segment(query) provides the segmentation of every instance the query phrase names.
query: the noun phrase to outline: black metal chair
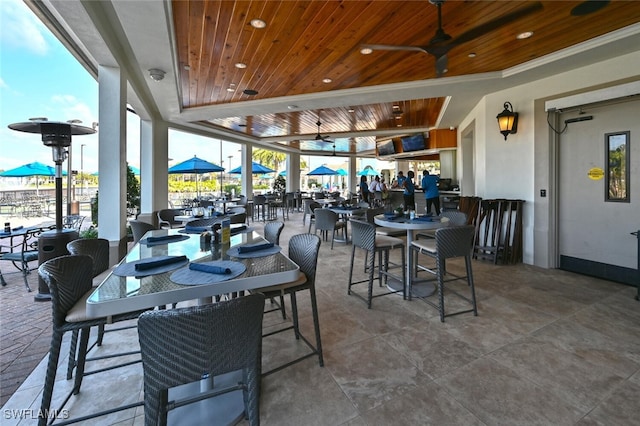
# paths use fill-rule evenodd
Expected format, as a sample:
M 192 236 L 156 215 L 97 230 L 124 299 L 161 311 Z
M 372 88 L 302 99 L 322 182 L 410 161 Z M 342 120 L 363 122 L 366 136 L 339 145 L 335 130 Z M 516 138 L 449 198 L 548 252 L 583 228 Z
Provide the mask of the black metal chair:
M 90 256 L 80 255 L 70 255 L 53 258 L 40 265 L 38 271 L 40 276 L 47 284 L 50 290 L 53 315 L 52 328 L 52 337 L 41 405 L 41 413 L 49 412 L 53 393 L 62 340 L 65 332 L 80 330 L 80 341 L 78 352 L 77 368 L 73 387 L 62 403 L 61 410 L 73 394 L 79 393 L 83 377 L 88 374 L 93 374 L 140 362 L 137 360 L 85 373 L 85 365 L 89 336 L 91 327 L 137 318 L 141 312 L 135 312 L 107 317 L 89 317 L 86 312 L 86 300 L 92 292 L 93 261 Z M 39 418 L 39 425 L 44 426 L 47 422 L 47 416 Z M 125 354 L 129 355 L 135 352 Z
M 283 222 L 270 222 L 265 224 L 263 234 L 264 232 L 264 238 L 271 243 L 278 245 L 280 244 L 280 237 L 281 233 L 285 226 Z M 282 318 L 286 320 L 286 314 L 285 310 L 284 297 L 280 294 L 280 303 L 278 304 L 278 308 L 265 311 L 265 313 L 271 312 L 276 310 L 280 310 L 282 314 Z M 273 305 L 275 302 L 273 298 L 269 299 Z
M 436 304 L 425 298 L 425 302 L 439 310 L 441 323 L 445 317 L 472 312 L 477 316 L 477 308 L 471 263 L 471 258 L 475 228 L 472 224 L 462 226 L 438 228 L 435 233 L 435 239 L 412 241 L 411 250 L 417 254 L 424 254 L 436 260 L 436 271 L 429 268 L 423 267 L 416 263 L 416 267 L 436 274 L 439 303 Z M 471 309 L 459 311 L 447 314 L 445 310 L 444 299 L 445 283 L 459 280 L 466 280 L 471 293 L 470 299 L 451 289 L 447 290 L 471 304 Z M 447 273 L 445 269 L 445 260 L 456 257 L 464 257 L 465 263 L 466 275 L 462 276 Z
M 5 237 L 0 242 L 0 261 L 4 261 L 11 262 L 17 271 L 15 272 L 22 274 L 25 286 L 28 292 L 32 292 L 28 282 L 28 278 L 31 272 L 36 267 L 30 267 L 30 264 L 38 260 L 38 237 L 45 229 L 39 228 L 20 232 L 13 232 L 13 235 Z M 0 270 L 0 283 L 3 287 L 7 285 L 2 272 Z
M 245 415 L 250 425 L 259 425 L 259 405 L 260 395 L 262 327 L 264 296 L 259 293 L 212 304 L 169 310 L 150 311 L 140 315 L 138 331 L 142 357 L 144 377 L 144 412 L 146 425 L 167 425 L 168 410 L 176 409 L 193 403 L 239 390 L 243 393 Z M 176 397 L 174 387 L 200 381 L 208 377 L 214 378 L 214 388 L 200 393 L 200 384 L 194 396 Z M 243 371 L 240 381 L 221 389 L 215 386 L 220 376 L 238 370 Z M 170 413 L 175 416 L 188 415 L 192 424 L 216 423 L 216 419 L 195 419 L 198 410 L 185 410 Z
M 321 368 L 324 364 L 321 340 L 317 302 L 315 290 L 315 284 L 318 255 L 321 241 L 317 235 L 307 234 L 300 234 L 292 237 L 289 241 L 289 258 L 299 265 L 300 275 L 296 281 L 259 289 L 255 291 L 264 294 L 266 298 L 277 297 L 290 294 L 293 324 L 266 334 L 262 337 L 266 337 L 293 329 L 296 340 L 301 339 L 312 351 L 272 369 L 263 375 L 267 375 L 273 373 L 317 354 Z M 298 306 L 296 296 L 299 291 L 309 291 L 316 342 L 315 347 L 305 336 L 300 333 L 299 326 Z
M 406 279 L 405 246 L 404 241 L 398 238 L 381 235 L 376 235 L 376 229 L 374 224 L 363 221 L 353 219 L 350 221 L 352 228 L 352 248 L 348 287 L 348 295 L 353 294 L 366 302 L 369 309 L 371 308 L 373 298 L 397 293 L 397 291 L 387 291 L 373 295 L 373 284 L 376 267 L 376 253 L 378 256 L 378 267 L 377 267 L 379 286 L 383 286 L 383 277 L 385 278 L 384 283 L 385 285 L 389 277 L 402 280 L 403 298 L 407 297 Z M 367 280 L 353 281 L 353 272 L 356 249 L 358 248 L 366 251 L 365 270 L 368 274 Z M 400 249 L 401 253 L 401 263 L 397 264 L 391 263 L 389 259 L 390 253 L 392 249 Z M 352 286 L 364 283 L 368 283 L 368 290 L 366 298 L 353 290 Z M 402 268 L 402 276 L 397 276 L 389 272 L 389 269 Z

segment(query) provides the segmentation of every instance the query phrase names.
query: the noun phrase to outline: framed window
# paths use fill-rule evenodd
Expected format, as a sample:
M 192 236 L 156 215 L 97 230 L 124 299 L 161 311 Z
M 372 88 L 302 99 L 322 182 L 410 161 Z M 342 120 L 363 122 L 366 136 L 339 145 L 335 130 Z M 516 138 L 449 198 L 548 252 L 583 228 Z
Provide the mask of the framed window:
M 623 132 L 609 133 L 605 134 L 605 144 L 606 170 L 605 201 L 618 202 L 630 202 L 630 190 L 629 186 L 630 180 L 630 160 L 629 156 L 630 134 L 629 130 Z

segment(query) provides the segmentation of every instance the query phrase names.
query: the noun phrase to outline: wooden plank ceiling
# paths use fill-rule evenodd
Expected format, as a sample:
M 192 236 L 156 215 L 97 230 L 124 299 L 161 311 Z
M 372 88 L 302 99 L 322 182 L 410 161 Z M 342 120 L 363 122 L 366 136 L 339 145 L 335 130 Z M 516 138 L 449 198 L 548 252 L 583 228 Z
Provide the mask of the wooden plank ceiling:
M 273 98 L 436 78 L 435 57 L 425 52 L 376 50 L 366 56 L 359 52 L 363 44 L 426 46 L 438 28 L 437 7 L 428 1 L 304 1 L 300 0 L 238 1 L 195 1 L 173 0 L 172 5 L 179 65 L 182 108 L 187 108 Z M 640 18 L 639 4 L 632 1 L 612 1 L 600 10 L 580 16 L 571 15 L 576 6 L 583 7 L 583 1 L 446 1 L 442 6 L 442 28 L 454 41 L 468 30 L 480 27 L 481 35 L 452 48 L 448 54 L 448 77 L 503 70 L 637 22 Z M 210 120 L 210 124 L 261 138 L 317 134 L 320 119 L 320 134 L 357 132 L 405 127 L 433 127 L 443 105 L 443 98 L 435 98 L 333 108 Z M 482 25 L 533 5 L 542 6 L 523 16 L 485 31 Z M 350 143 L 341 143 L 337 149 L 352 152 L 363 150 L 351 138 Z M 533 37 L 519 41 L 516 36 L 525 31 L 533 31 Z M 253 28 L 251 19 L 260 19 L 266 23 L 265 28 Z M 370 138 L 363 146 L 372 147 Z M 247 89 L 258 93 L 246 95 Z

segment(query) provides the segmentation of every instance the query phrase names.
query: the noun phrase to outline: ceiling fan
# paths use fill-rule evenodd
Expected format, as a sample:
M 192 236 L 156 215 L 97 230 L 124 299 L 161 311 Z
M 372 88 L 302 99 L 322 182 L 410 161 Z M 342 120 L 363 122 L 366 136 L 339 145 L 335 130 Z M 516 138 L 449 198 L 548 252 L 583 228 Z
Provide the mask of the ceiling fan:
M 462 44 L 491 32 L 506 24 L 539 10 L 543 7 L 541 2 L 532 2 L 517 10 L 468 30 L 454 39 L 442 29 L 442 19 L 441 8 L 445 0 L 430 0 L 428 1 L 437 7 L 438 17 L 438 27 L 434 35 L 430 40 L 428 44 L 423 46 L 393 45 L 365 44 L 361 47 L 376 50 L 403 51 L 416 51 L 426 53 L 434 56 L 436 61 L 436 75 L 439 77 L 447 72 L 448 60 L 447 55 L 450 50 Z
M 317 133 L 315 137 L 315 141 L 319 141 L 331 143 L 335 143 L 331 140 L 330 140 L 328 136 L 325 136 L 321 135 L 320 130 L 321 124 L 322 124 L 320 120 L 320 116 L 318 113 L 318 120 L 316 123 L 318 129 Z

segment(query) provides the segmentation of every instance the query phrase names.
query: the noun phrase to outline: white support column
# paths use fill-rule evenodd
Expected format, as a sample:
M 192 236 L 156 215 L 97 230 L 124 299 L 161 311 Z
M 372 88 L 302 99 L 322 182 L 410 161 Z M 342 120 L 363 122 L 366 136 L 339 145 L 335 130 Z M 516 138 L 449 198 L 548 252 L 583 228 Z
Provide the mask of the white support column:
M 110 243 L 110 260 L 112 265 L 126 253 L 126 176 L 127 172 L 126 159 L 126 98 L 127 82 L 121 69 L 112 67 L 99 66 L 98 72 L 99 94 L 99 120 L 100 124 L 99 137 L 99 205 L 98 216 L 100 237 L 108 239 Z
M 286 161 L 286 170 L 287 174 L 286 179 L 286 188 L 287 192 L 294 192 L 300 190 L 300 155 L 296 153 L 287 154 Z
M 348 183 L 348 190 L 352 193 L 356 193 L 359 181 L 359 177 L 356 175 L 357 171 L 357 158 L 353 156 L 350 156 L 348 162 L 348 174 L 349 178 Z
M 140 136 L 141 202 L 141 212 L 139 219 L 152 224 L 157 224 L 157 210 L 168 208 L 168 126 L 162 120 L 140 120 Z
M 245 144 L 241 144 L 241 170 L 242 194 L 246 196 L 248 200 L 253 200 L 252 170 L 252 146 Z

